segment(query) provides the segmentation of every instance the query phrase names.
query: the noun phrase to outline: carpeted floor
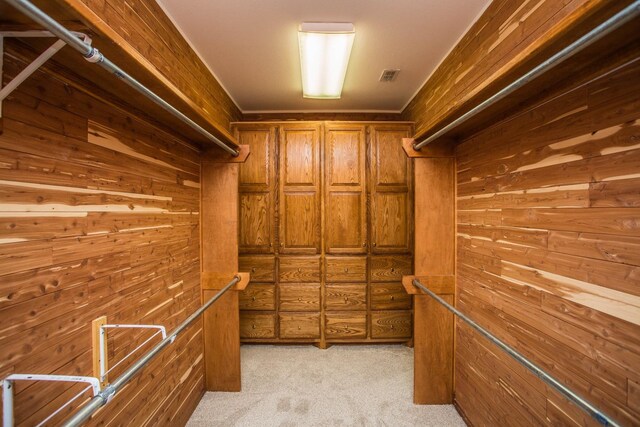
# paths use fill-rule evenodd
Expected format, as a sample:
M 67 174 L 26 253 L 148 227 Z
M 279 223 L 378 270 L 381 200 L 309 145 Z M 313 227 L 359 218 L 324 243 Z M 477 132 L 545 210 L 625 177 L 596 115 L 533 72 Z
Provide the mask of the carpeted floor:
M 188 427 L 217 426 L 449 426 L 464 426 L 464 423 L 452 405 L 417 406 L 412 404 L 413 349 L 399 345 L 389 346 L 334 346 L 324 351 L 312 346 L 242 346 L 242 393 L 206 393 L 188 423 Z

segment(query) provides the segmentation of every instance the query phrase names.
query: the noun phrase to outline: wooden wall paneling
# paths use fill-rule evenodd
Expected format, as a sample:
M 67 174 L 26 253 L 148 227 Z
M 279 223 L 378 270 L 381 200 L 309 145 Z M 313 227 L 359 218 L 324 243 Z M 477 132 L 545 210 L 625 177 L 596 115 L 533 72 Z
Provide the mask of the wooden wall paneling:
M 351 253 L 367 253 L 367 227 L 365 165 L 366 160 L 365 151 L 365 126 L 361 124 L 326 124 L 325 129 L 324 145 L 325 167 L 325 195 L 324 199 L 325 207 L 325 251 L 332 254 Z
M 638 192 L 630 189 L 640 166 L 637 143 L 640 87 L 637 80 L 639 51 L 636 43 L 608 52 L 597 72 L 575 74 L 572 82 L 540 96 L 535 103 L 465 139 L 456 149 L 458 202 L 457 303 L 458 307 L 622 425 L 636 425 L 640 420 L 632 385 L 638 381 L 637 368 L 640 358 L 638 299 L 635 271 L 637 267 L 636 202 Z M 592 419 L 520 367 L 460 322 L 457 327 L 456 368 L 456 403 L 473 424 L 492 422 L 592 425 Z M 499 400 L 473 391 L 489 389 L 504 397 Z
M 390 253 L 411 253 L 412 197 L 412 165 L 410 159 L 407 159 L 401 145 L 402 138 L 407 138 L 410 134 L 411 126 L 393 126 L 375 125 L 370 127 L 370 137 L 372 153 L 370 190 L 371 196 L 371 250 L 373 254 Z
M 321 236 L 320 150 L 321 132 L 319 124 L 309 123 L 310 124 L 283 125 L 280 130 L 280 143 L 279 220 L 279 253 L 284 254 L 319 254 L 321 250 L 320 234 Z
M 3 320 L 0 335 L 0 376 L 32 372 L 73 375 L 92 375 L 91 321 L 104 314 L 115 323 L 137 323 L 164 324 L 170 331 L 200 305 L 199 232 L 199 155 L 191 143 L 106 104 L 85 92 L 69 88 L 59 76 L 38 71 L 3 103 L 4 132 L 0 136 L 3 165 L 0 187 L 2 235 L 0 249 L 5 261 L 1 263 L 0 312 Z M 202 324 L 192 325 L 109 404 L 111 409 L 96 414 L 95 424 L 108 424 L 135 417 L 137 424 L 152 423 L 153 414 L 169 419 L 182 407 L 187 413 L 204 391 Z M 16 424 L 35 425 L 79 391 L 70 384 L 21 384 L 16 390 Z M 149 336 L 139 332 L 114 333 L 108 342 L 110 363 L 114 364 Z M 33 53 L 6 39 L 3 78 L 5 83 L 22 68 Z M 58 422 L 76 408 L 76 403 L 52 422 Z

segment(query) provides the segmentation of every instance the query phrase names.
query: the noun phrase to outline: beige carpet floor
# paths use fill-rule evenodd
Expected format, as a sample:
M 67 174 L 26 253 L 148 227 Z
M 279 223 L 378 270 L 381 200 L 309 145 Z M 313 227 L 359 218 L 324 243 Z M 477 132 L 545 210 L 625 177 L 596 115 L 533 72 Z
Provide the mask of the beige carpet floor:
M 242 363 L 242 393 L 206 393 L 188 423 L 188 427 L 222 426 L 464 426 L 464 423 L 452 405 L 412 405 L 413 349 L 398 345 L 372 346 L 334 346 L 324 351 L 312 346 L 248 346 L 241 347 Z

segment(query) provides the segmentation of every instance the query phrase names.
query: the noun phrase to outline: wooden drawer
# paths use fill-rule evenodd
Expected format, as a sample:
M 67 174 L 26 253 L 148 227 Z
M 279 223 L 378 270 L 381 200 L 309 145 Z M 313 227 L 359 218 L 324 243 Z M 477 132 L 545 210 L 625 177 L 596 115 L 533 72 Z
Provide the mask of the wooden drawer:
M 240 312 L 240 338 L 275 338 L 275 314 L 259 314 Z
M 325 335 L 327 339 L 366 338 L 367 333 L 366 312 L 344 312 L 342 313 L 327 313 L 325 316 Z
M 249 272 L 251 277 L 251 282 L 275 282 L 276 274 L 275 261 L 275 257 L 271 256 L 239 256 L 239 271 L 244 272 Z
M 366 281 L 366 257 L 336 257 L 326 256 L 326 282 L 362 282 Z
M 320 284 L 280 284 L 280 303 L 279 308 L 283 311 L 320 311 Z
M 366 284 L 334 285 L 327 284 L 325 288 L 325 306 L 327 310 L 367 310 L 366 297 Z
M 284 282 L 292 283 L 299 282 L 320 282 L 320 257 L 281 257 L 280 262 L 279 281 Z
M 409 256 L 373 256 L 371 259 L 371 281 L 376 282 L 400 282 L 403 275 L 410 275 L 412 272 L 412 258 Z
M 320 338 L 320 313 L 310 313 L 308 314 L 280 314 L 279 322 L 280 326 L 280 338 Z
M 239 293 L 239 306 L 241 310 L 275 310 L 275 284 L 249 284 L 245 290 Z
M 371 326 L 372 324 L 371 334 L 372 338 L 409 338 L 412 334 L 412 327 L 411 312 L 407 311 L 386 311 L 382 312 L 371 312 Z
M 411 296 L 407 294 L 402 284 L 400 283 L 379 283 L 371 284 L 371 310 L 388 310 L 411 309 Z

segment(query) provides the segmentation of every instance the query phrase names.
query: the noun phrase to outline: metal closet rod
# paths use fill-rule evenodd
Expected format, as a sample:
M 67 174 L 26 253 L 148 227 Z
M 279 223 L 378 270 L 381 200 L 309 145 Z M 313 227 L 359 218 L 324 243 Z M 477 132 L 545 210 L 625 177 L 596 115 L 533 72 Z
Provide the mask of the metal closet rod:
M 239 151 L 228 145 L 213 135 L 134 78 L 108 59 L 95 48 L 81 40 L 71 32 L 37 7 L 28 0 L 4 0 L 8 3 L 44 27 L 83 55 L 87 61 L 97 64 L 120 79 L 125 83 L 183 122 L 231 155 L 235 157 L 239 156 Z
M 65 427 L 80 426 L 94 414 L 99 409 L 105 405 L 140 371 L 163 349 L 174 341 L 177 335 L 183 331 L 228 290 L 242 279 L 236 275 L 234 278 L 202 306 L 178 326 L 175 330 L 148 352 L 105 388 L 94 397 L 62 425 Z
M 418 151 L 427 145 L 509 95 L 556 66 L 563 62 L 630 21 L 640 15 L 640 0 L 637 0 L 602 23 L 531 70 L 492 96 L 433 134 L 418 142 L 414 142 L 413 146 L 414 150 Z
M 415 278 L 412 283 L 417 287 L 434 299 L 448 310 L 460 318 L 486 338 L 501 349 L 543 381 L 561 394 L 567 399 L 579 407 L 586 412 L 602 425 L 618 427 L 619 424 L 573 391 L 565 386 L 556 379 L 513 348 L 496 337 L 488 331 L 427 288 Z

